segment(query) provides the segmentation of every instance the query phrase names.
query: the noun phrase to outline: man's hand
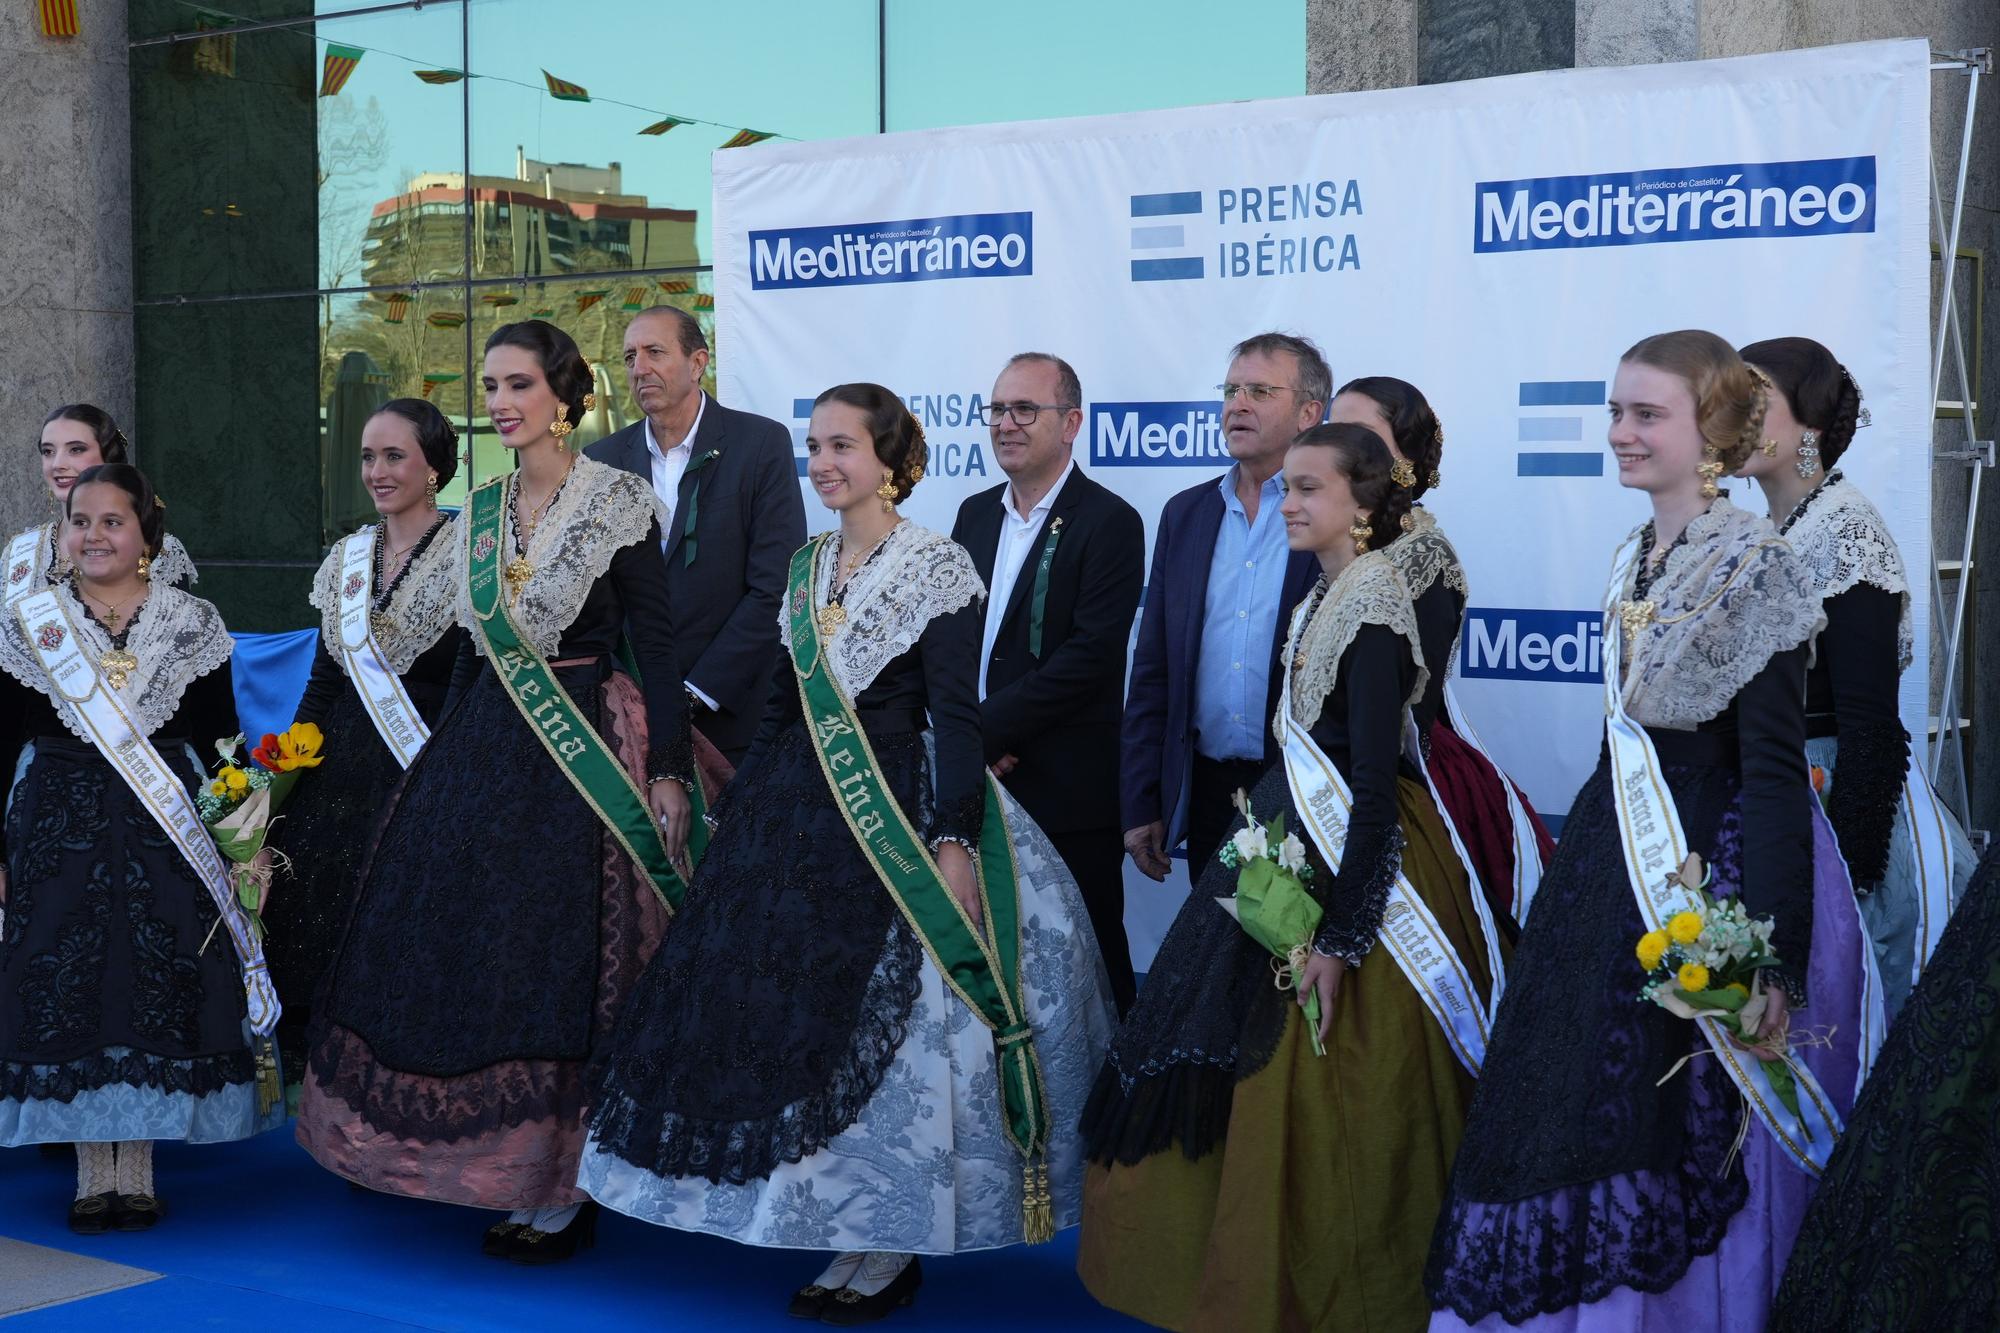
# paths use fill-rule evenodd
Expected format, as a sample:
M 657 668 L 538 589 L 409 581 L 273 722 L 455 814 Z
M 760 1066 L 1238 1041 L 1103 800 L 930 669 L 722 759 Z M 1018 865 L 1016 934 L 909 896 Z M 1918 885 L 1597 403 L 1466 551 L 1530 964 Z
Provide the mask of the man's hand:
M 1171 870 L 1171 863 L 1164 844 L 1165 831 L 1163 822 L 1156 821 L 1127 831 L 1123 835 L 1124 847 L 1141 873 L 1158 882 L 1163 882 Z
M 1011 754 L 1003 754 L 989 766 L 994 776 L 999 779 L 1003 779 L 1010 775 L 1018 765 L 1018 758 Z

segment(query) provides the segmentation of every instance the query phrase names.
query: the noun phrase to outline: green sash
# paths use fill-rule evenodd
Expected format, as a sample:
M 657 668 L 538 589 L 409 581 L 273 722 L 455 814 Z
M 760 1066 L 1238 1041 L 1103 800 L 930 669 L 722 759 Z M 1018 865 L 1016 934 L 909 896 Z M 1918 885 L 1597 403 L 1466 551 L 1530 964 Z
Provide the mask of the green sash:
M 994 780 L 987 776 L 983 825 L 976 867 L 986 930 L 979 930 L 948 890 L 934 858 L 883 781 L 870 744 L 843 689 L 825 663 L 813 606 L 814 573 L 825 538 L 822 534 L 795 553 L 790 570 L 788 608 L 794 665 L 807 726 L 828 785 L 859 847 L 949 987 L 994 1035 L 1006 1134 L 1024 1157 L 1023 1236 L 1032 1244 L 1054 1235 L 1045 1157 L 1050 1117 L 1020 982 L 1020 909 L 1012 843 Z
M 546 750 L 626 853 L 644 870 L 670 912 L 679 908 L 686 889 L 669 861 L 661 833 L 642 794 L 596 730 L 582 717 L 541 654 L 515 625 L 502 592 L 500 531 L 510 477 L 486 484 L 468 496 L 465 519 L 469 599 L 497 677 Z M 701 820 L 698 782 L 693 797 L 695 821 Z

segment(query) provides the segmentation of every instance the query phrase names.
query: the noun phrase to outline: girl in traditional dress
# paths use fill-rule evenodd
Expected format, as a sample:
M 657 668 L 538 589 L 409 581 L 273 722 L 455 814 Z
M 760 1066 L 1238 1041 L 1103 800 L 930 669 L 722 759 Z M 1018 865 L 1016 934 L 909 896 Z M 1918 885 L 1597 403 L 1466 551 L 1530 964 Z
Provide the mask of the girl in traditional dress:
M 24 530 L 7 541 L 4 559 L 6 600 L 60 581 L 69 572 L 62 548 L 63 507 L 68 493 L 82 472 L 103 463 L 129 463 L 129 443 L 108 412 L 89 403 L 58 405 L 46 418 L 37 444 L 43 479 L 57 513 L 47 522 Z M 156 583 L 186 589 L 196 581 L 195 567 L 179 539 L 167 533 L 160 549 L 147 557 L 147 576 Z
M 519 469 L 474 491 L 451 536 L 463 545 L 456 617 L 467 633 L 442 721 L 391 797 L 320 999 L 297 1129 L 299 1141 L 327 1168 L 372 1189 L 509 1212 L 485 1234 L 486 1252 L 535 1264 L 566 1258 L 594 1235 L 574 1180 L 583 1136 L 584 1075 L 665 928 L 687 839 L 692 771 L 685 698 L 672 653 L 655 497 L 642 479 L 570 452 L 566 439 L 592 403 L 590 370 L 571 339 L 552 325 L 534 320 L 503 326 L 487 342 L 483 381 L 488 413 Z M 643 688 L 613 664 L 621 633 L 629 634 Z
M 844 384 L 820 394 L 811 415 L 809 481 L 841 526 L 795 555 L 781 630 L 786 650 L 761 735 L 716 810 L 717 828 L 683 912 L 621 1021 L 594 1101 L 581 1181 L 599 1201 L 647 1221 L 756 1244 L 838 1252 L 822 1273 L 792 1297 L 791 1313 L 839 1324 L 867 1323 L 911 1302 L 923 1276 L 916 1254 L 944 1254 L 1040 1239 L 1076 1220 L 1080 1167 L 1075 1118 L 1112 1026 L 1107 982 L 1079 891 L 1049 842 L 983 767 L 976 691 L 983 588 L 965 549 L 896 513 L 927 463 L 921 428 L 897 397 L 877 384 Z
M 1913 660 L 1910 596 L 1901 554 L 1878 510 L 1837 468 L 1864 417 L 1859 386 L 1829 350 L 1808 338 L 1780 338 L 1742 348 L 1742 357 L 1765 372 L 1775 385 L 1760 444 L 1738 471 L 1762 488 L 1771 519 L 1806 566 L 1828 619 L 1807 674 L 1807 749 L 1873 944 L 1887 1019 L 1892 1022 L 1944 929 L 1951 909 L 1972 873 L 1977 855 L 1914 758 L 1898 712 L 1898 678 Z
M 1803 753 L 1805 661 L 1823 619 L 1807 569 L 1763 519 L 1732 506 L 1715 483 L 1761 439 L 1767 387 L 1715 334 L 1686 330 L 1644 339 L 1622 358 L 1611 393 L 1609 438 L 1621 484 L 1646 493 L 1654 514 L 1621 548 L 1606 601 L 1607 751 L 1578 796 L 1521 937 L 1425 1276 L 1440 1330 L 1518 1323 L 1541 1329 L 1759 1330 L 1788 1249 L 1857 1077 L 1864 939 L 1831 831 L 1817 814 Z M 1705 862 L 1709 891 L 1768 921 L 1781 969 L 1762 975 L 1769 1006 L 1757 1034 L 1780 1048 L 1784 1031 L 1814 1031 L 1826 1043 L 1794 1052 L 1808 1124 L 1785 1111 L 1751 1055 L 1719 1033 L 1638 998 L 1647 972 L 1636 951 L 1641 937 L 1698 900 L 1677 884 L 1690 852 Z
M 1281 814 L 1315 871 L 1306 884 L 1324 910 L 1316 936 L 1290 960 L 1304 975 L 1298 994 L 1274 982 L 1272 957 L 1217 902 L 1234 894 L 1238 873 L 1219 858 L 1208 864 L 1168 933 L 1098 1080 L 1081 1124 L 1090 1161 L 1078 1271 L 1104 1304 L 1170 1329 L 1421 1329 L 1429 1313 L 1420 1281 L 1426 1247 L 1471 1095 L 1502 951 L 1423 783 L 1400 756 L 1408 710 L 1423 698 L 1429 677 L 1414 598 L 1380 539 L 1399 532 L 1413 491 L 1392 479 L 1393 455 L 1367 427 L 1334 423 L 1302 433 L 1285 458 L 1283 515 L 1291 548 L 1316 552 L 1324 577 L 1292 616 L 1283 660 L 1288 679 L 1275 720 L 1285 755 L 1248 796 L 1260 824 Z M 1316 994 L 1325 1055 L 1315 1054 L 1301 1005 Z
M 10 774 L 0 904 L 0 1145 L 75 1142 L 79 1177 L 69 1225 L 83 1233 L 150 1228 L 163 1213 L 152 1175 L 153 1139 L 218 1142 L 248 1137 L 283 1118 L 272 1067 L 259 1094 L 259 1061 L 276 1014 L 269 982 L 231 877 L 197 814 L 191 794 L 205 779 L 191 752 L 206 756 L 238 730 L 229 669 L 233 641 L 213 605 L 141 573 L 162 548 L 165 515 L 146 477 L 127 464 L 83 469 L 66 489 L 62 579 L 10 599 L 0 622 L 0 743 Z
M 1464 847 L 1484 894 L 1510 931 L 1509 913 L 1523 914 L 1555 844 L 1525 796 L 1479 747 L 1449 685 L 1470 590 L 1455 550 L 1421 499 L 1441 483 L 1442 427 L 1426 398 L 1415 386 L 1394 377 L 1376 376 L 1353 380 L 1337 391 L 1328 420 L 1365 425 L 1380 437 L 1394 455 L 1393 481 L 1410 491 L 1412 503 L 1399 535 L 1387 533 L 1386 552 L 1403 576 L 1414 599 L 1429 681 L 1412 711 L 1432 788 Z
M 437 724 L 464 632 L 455 621 L 462 549 L 435 498 L 456 473 L 458 437 L 434 404 L 406 397 L 383 404 L 364 424 L 361 437 L 361 476 L 382 517 L 334 545 L 314 581 L 310 602 L 322 614 L 320 640 L 297 719 L 321 728 L 326 761 L 302 775 L 274 832 L 274 843 L 290 858 L 291 874 L 265 922 L 270 969 L 285 1010 L 277 1033 L 288 1079 L 302 1079 L 312 997 L 338 940 L 382 802 Z

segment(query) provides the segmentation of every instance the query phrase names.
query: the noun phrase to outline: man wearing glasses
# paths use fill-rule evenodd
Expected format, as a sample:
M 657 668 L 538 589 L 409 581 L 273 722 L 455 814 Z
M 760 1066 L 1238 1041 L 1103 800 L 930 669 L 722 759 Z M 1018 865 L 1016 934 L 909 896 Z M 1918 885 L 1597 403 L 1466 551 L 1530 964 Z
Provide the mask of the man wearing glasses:
M 1123 924 L 1122 845 L 1118 796 L 1119 732 L 1126 648 L 1144 577 L 1144 533 L 1141 518 L 1129 504 L 1076 468 L 1071 450 L 1083 421 L 1080 383 L 1069 363 L 1054 355 L 1030 352 L 1013 357 L 1000 374 L 984 413 L 996 459 L 1009 481 L 964 501 L 951 536 L 969 551 L 989 589 L 978 683 L 987 762 L 1051 841 L 1080 885 L 1121 1015 L 1135 996 L 1134 976 Z
M 1276 664 L 1291 612 L 1319 572 L 1311 553 L 1289 551 L 1279 507 L 1283 495 L 1278 477 L 1290 440 L 1322 419 L 1332 387 L 1330 370 L 1316 346 L 1304 337 L 1272 332 L 1250 337 L 1235 347 L 1222 393 L 1224 438 L 1234 464 L 1218 481 L 1193 486 L 1170 499 L 1161 514 L 1124 715 L 1121 799 L 1125 847 L 1142 873 L 1162 881 L 1171 867 L 1167 852 L 1186 836 L 1191 878 L 1196 877 L 1221 843 L 1234 817 L 1231 795 L 1251 787 L 1278 755 L 1270 724 L 1282 679 Z

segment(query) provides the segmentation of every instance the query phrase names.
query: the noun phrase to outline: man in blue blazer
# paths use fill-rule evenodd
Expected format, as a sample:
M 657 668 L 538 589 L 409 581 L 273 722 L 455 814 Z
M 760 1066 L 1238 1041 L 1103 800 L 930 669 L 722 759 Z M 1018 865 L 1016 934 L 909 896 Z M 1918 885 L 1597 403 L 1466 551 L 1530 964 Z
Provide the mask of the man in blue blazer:
M 1291 613 L 1320 572 L 1312 554 L 1290 551 L 1280 510 L 1282 461 L 1293 437 L 1322 420 L 1331 391 L 1331 371 L 1313 342 L 1293 335 L 1265 332 L 1235 346 L 1222 392 L 1224 437 L 1233 465 L 1218 481 L 1203 482 L 1172 497 L 1161 512 L 1123 717 L 1121 801 L 1124 846 L 1142 873 L 1161 881 L 1171 869 L 1167 851 L 1186 839 L 1191 876 L 1198 876 L 1237 818 L 1230 798 L 1237 789 L 1248 790 L 1279 755 L 1270 725 L 1283 679 L 1278 662 Z

